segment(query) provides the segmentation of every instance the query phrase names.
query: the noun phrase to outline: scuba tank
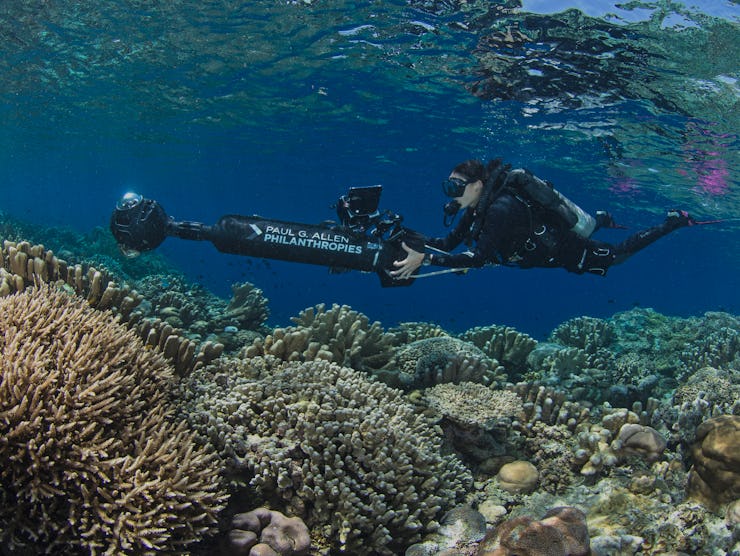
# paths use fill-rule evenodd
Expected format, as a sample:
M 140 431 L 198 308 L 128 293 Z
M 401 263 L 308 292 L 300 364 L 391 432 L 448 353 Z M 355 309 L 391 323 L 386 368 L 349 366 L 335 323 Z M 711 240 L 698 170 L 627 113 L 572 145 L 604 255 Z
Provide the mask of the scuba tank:
M 509 172 L 505 185 L 517 192 L 520 192 L 546 210 L 555 213 L 566 223 L 570 230 L 582 237 L 586 238 L 590 237 L 596 228 L 596 220 L 590 215 L 554 188 L 551 183 L 545 181 L 522 169 L 516 169 Z

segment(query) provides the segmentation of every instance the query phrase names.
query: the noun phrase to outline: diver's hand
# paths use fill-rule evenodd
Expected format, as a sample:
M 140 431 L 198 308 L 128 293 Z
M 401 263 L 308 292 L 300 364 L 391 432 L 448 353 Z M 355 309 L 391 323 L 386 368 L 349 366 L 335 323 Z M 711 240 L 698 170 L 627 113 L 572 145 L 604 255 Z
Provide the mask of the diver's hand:
M 405 242 L 402 242 L 402 247 L 407 253 L 407 257 L 402 260 L 394 261 L 394 265 L 397 269 L 388 273 L 395 279 L 406 279 L 411 278 L 413 274 L 421 265 L 424 259 L 424 254 L 411 249 Z

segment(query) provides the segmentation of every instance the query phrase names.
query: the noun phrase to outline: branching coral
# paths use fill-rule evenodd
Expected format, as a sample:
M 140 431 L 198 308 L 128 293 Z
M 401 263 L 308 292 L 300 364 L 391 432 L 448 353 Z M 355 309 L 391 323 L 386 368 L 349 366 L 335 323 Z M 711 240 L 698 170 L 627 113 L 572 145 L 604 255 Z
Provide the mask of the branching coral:
M 492 325 L 487 327 L 477 327 L 469 330 L 460 335 L 460 339 L 471 343 L 482 350 L 485 354 L 499 362 L 508 372 L 522 373 L 526 368 L 528 355 L 537 345 L 537 341 L 528 335 L 510 327 Z
M 438 325 L 432 323 L 422 322 L 403 322 L 388 331 L 394 335 L 398 344 L 406 344 L 428 338 L 444 336 L 449 336 L 451 335 Z
M 587 354 L 595 354 L 599 349 L 610 346 L 616 339 L 616 334 L 613 324 L 605 320 L 591 317 L 578 317 L 564 322 L 552 331 L 549 341 L 558 343 L 565 346 L 574 347 L 584 350 Z
M 296 326 L 277 329 L 263 340 L 258 340 L 244 352 L 249 357 L 264 355 L 272 355 L 287 361 L 310 361 L 319 359 L 333 362 L 358 370 L 370 371 L 381 368 L 390 359 L 395 338 L 392 334 L 384 332 L 379 322 L 369 323 L 369 319 L 363 314 L 353 310 L 349 307 L 335 304 L 327 311 L 323 303 L 312 308 L 308 308 L 292 319 Z
M 418 540 L 422 534 L 435 529 L 440 516 L 464 494 L 472 478 L 456 458 L 440 455 L 441 439 L 438 432 L 396 391 L 356 371 L 322 361 L 286 363 L 267 356 L 233 364 L 223 357 L 207 368 L 195 371 L 183 385 L 189 419 L 218 449 L 237 477 L 247 481 L 258 497 L 270 502 L 272 508 L 300 517 L 337 551 L 360 555 L 402 554 L 402 547 Z
M 218 334 L 227 326 L 242 330 L 260 331 L 269 315 L 267 300 L 264 296 L 262 290 L 247 282 L 232 285 L 232 297 L 228 304 L 199 285 L 188 284 L 184 279 L 174 275 L 151 275 L 137 281 L 137 288 L 145 296 L 147 309 L 146 316 L 150 318 L 158 318 L 179 329 L 189 336 L 204 339 L 210 334 Z
M 172 370 L 157 350 L 146 349 L 136 335 L 116 322 L 110 314 L 90 309 L 83 301 L 47 286 L 0 298 L 0 537 L 9 547 L 31 545 L 37 552 L 64 553 L 68 550 L 110 554 L 152 554 L 163 551 L 174 551 L 212 532 L 223 498 L 217 479 L 219 471 L 214 453 L 196 445 L 191 431 L 174 417 L 175 409 L 168 396 L 173 380 Z
M 113 309 L 124 319 L 128 319 L 132 311 L 141 303 L 141 297 L 127 287 L 117 285 L 105 272 L 81 265 L 68 266 L 65 261 L 57 258 L 52 251 L 45 249 L 43 245 L 31 245 L 27 240 L 16 243 L 5 240 L 0 251 L 0 297 L 16 292 L 20 292 L 38 282 L 49 283 L 62 283 L 78 295 L 86 299 L 90 305 L 99 309 Z

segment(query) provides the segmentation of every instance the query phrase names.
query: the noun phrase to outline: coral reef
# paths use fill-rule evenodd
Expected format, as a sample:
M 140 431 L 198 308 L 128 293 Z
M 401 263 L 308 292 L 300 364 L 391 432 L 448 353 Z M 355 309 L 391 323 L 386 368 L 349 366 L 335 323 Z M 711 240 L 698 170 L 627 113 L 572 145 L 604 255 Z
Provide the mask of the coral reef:
M 308 554 L 311 542 L 308 528 L 303 521 L 296 517 L 287 517 L 280 512 L 263 508 L 258 508 L 249 512 L 237 514 L 232 518 L 227 545 L 222 551 L 222 556 L 304 556 Z
M 284 362 L 272 357 L 256 358 L 241 362 L 222 358 L 203 369 L 195 370 L 183 383 L 184 408 L 193 426 L 219 449 L 235 480 L 246 482 L 256 495 L 273 508 L 301 518 L 319 538 L 317 544 L 328 544 L 335 550 L 355 554 L 398 554 L 399 550 L 437 528 L 441 513 L 453 505 L 470 487 L 471 476 L 455 457 L 441 455 L 441 436 L 402 397 L 400 392 L 372 380 L 362 373 L 324 361 Z
M 441 336 L 416 341 L 398 348 L 392 359 L 385 367 L 390 372 L 380 378 L 394 386 L 409 388 L 424 388 L 443 383 L 478 382 L 489 385 L 502 370 L 496 361 L 490 359 L 482 351 L 471 344 L 456 338 Z M 395 380 L 390 379 L 389 374 L 395 374 Z
M 43 245 L 32 245 L 25 240 L 17 243 L 5 240 L 0 251 L 0 297 L 16 292 L 20 292 L 38 282 L 49 283 L 60 282 L 78 295 L 86 299 L 90 306 L 100 309 L 112 309 L 124 319 L 128 318 L 141 301 L 141 297 L 126 286 L 119 286 L 106 273 L 85 265 L 78 264 L 70 266 L 63 260 L 57 258 L 51 250 L 45 249 Z
M 200 342 L 206 340 L 222 342 L 224 338 L 232 338 L 243 331 L 266 332 L 264 325 L 269 315 L 267 300 L 264 296 L 262 290 L 247 282 L 232 285 L 232 296 L 229 303 L 209 292 L 200 284 L 189 284 L 181 277 L 170 274 L 148 276 L 136 281 L 137 290 L 143 295 L 146 301 L 142 305 L 145 309 L 144 316 L 151 319 L 160 319 L 174 328 L 181 330 L 181 334 Z M 227 351 L 236 351 L 254 339 L 254 335 L 245 335 L 243 344 L 239 345 L 238 341 L 226 342 L 235 344 Z M 233 330 L 234 334 L 224 336 L 224 330 Z
M 615 329 L 615 325 L 605 320 L 591 317 L 577 317 L 561 324 L 551 332 L 548 341 L 566 346 L 579 348 L 589 354 L 596 354 L 600 349 L 609 347 L 616 340 L 617 336 Z
M 85 299 L 90 306 L 102 310 L 110 309 L 131 327 L 136 328 L 149 345 L 158 345 L 162 348 L 168 343 L 165 353 L 172 360 L 180 374 L 184 374 L 196 366 L 215 357 L 222 349 L 211 344 L 200 346 L 186 339 L 171 327 L 165 328 L 159 320 L 141 325 L 143 314 L 139 309 L 143 297 L 126 285 L 119 286 L 108 273 L 83 264 L 69 265 L 41 245 L 32 245 L 26 241 L 16 243 L 5 240 L 0 255 L 0 297 L 21 291 L 37 283 L 50 283 L 57 284 Z
M 292 319 L 296 326 L 276 329 L 263 340 L 256 340 L 245 352 L 246 356 L 272 355 L 286 361 L 301 361 L 324 360 L 334 362 L 357 370 L 370 371 L 382 368 L 390 359 L 395 338 L 392 334 L 384 332 L 379 322 L 370 323 L 366 316 L 348 307 L 335 304 L 327 311 L 323 303 L 311 308 L 306 309 Z
M 462 505 L 454 508 L 447 512 L 441 520 L 439 529 L 427 537 L 423 542 L 410 546 L 403 556 L 465 556 L 474 554 L 478 543 L 486 535 L 486 522 L 482 514 L 467 505 Z
M 176 420 L 171 396 L 174 374 L 158 350 L 147 350 L 135 334 L 118 323 L 109 313 L 91 309 L 85 302 L 65 292 L 45 285 L 0 299 L 0 543 L 12 548 L 27 546 L 39 553 L 78 553 L 152 554 L 163 551 L 176 551 L 212 533 L 223 501 L 215 452 L 197 445 L 185 422 Z

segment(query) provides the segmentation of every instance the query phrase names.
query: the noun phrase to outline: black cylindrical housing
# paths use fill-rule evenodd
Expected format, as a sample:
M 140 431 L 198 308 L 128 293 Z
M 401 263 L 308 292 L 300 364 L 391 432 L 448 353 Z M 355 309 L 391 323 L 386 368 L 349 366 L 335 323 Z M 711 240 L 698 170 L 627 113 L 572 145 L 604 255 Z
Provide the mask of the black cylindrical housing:
M 382 269 L 388 262 L 382 253 L 382 245 L 365 236 L 346 229 L 267 219 L 257 216 L 228 215 L 221 218 L 209 231 L 208 238 L 220 252 L 235 254 L 364 271 L 376 271 Z

